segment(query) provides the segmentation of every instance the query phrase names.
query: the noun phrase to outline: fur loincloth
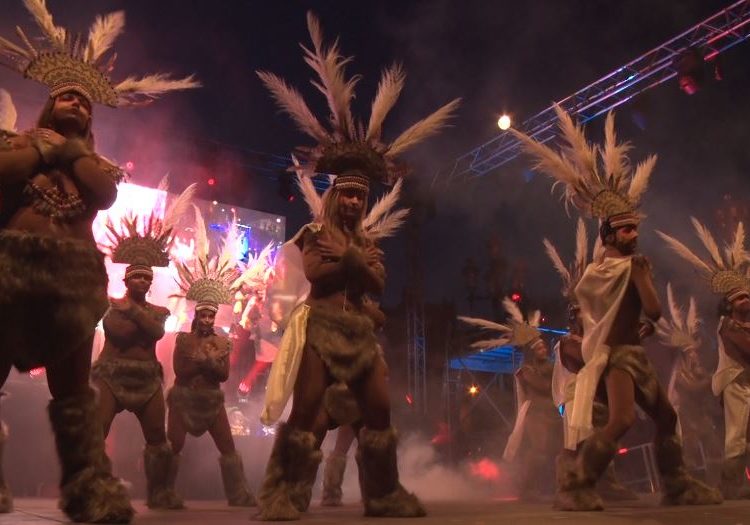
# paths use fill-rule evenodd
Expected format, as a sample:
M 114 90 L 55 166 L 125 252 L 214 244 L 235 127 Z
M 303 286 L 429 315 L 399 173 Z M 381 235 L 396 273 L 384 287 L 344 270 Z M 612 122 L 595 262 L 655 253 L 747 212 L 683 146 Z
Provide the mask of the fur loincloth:
M 213 425 L 221 411 L 224 410 L 224 395 L 221 389 L 196 389 L 175 385 L 170 390 L 167 397 L 167 403 L 170 410 L 177 412 L 180 416 L 187 432 L 196 437 L 200 436 L 207 431 Z
M 0 343 L 0 351 L 18 370 L 27 371 L 38 366 L 48 366 L 61 360 L 88 340 L 108 307 L 107 288 L 108 281 L 103 254 L 92 244 L 77 240 L 48 237 L 3 230 L 0 234 Z
M 658 393 L 659 386 L 657 374 L 653 366 L 649 360 L 642 346 L 628 345 L 612 346 L 605 374 L 610 370 L 615 369 L 619 369 L 625 371 L 633 378 L 637 402 L 639 393 L 649 404 L 655 403 Z
M 109 358 L 97 360 L 92 367 L 91 378 L 94 383 L 102 382 L 110 389 L 118 404 L 118 411 L 125 409 L 134 412 L 144 407 L 162 387 L 163 373 L 161 364 L 157 361 L 146 361 L 130 359 Z
M 334 378 L 345 383 L 349 383 L 357 378 L 367 369 L 371 366 L 379 351 L 372 320 L 365 315 L 353 312 L 316 306 L 311 308 L 307 325 L 306 342 L 321 358 Z

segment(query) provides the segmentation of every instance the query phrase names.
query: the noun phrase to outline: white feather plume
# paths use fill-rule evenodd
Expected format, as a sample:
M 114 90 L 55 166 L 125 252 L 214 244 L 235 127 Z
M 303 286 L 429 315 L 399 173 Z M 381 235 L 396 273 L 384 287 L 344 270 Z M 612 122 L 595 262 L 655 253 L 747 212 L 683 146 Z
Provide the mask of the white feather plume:
M 405 79 L 405 72 L 400 64 L 395 64 L 384 70 L 379 83 L 377 92 L 372 104 L 371 114 L 365 140 L 380 139 L 382 129 L 382 125 L 387 115 L 395 104 L 403 88 Z
M 726 266 L 718 246 L 713 236 L 707 228 L 694 217 L 691 217 L 691 221 L 696 232 L 699 238 L 710 255 L 717 268 L 724 269 Z
M 185 216 L 189 209 L 193 198 L 197 189 L 197 183 L 193 183 L 186 188 L 166 209 L 163 221 L 163 225 L 164 231 L 174 228 L 179 222 L 182 217 Z
M 118 11 L 102 16 L 97 16 L 90 30 L 89 34 L 88 45 L 85 57 L 87 62 L 94 63 L 102 57 L 112 46 L 119 35 L 123 32 L 125 24 L 125 15 L 123 11 Z
M 67 33 L 64 28 L 54 24 L 53 18 L 46 5 L 46 0 L 23 0 L 26 8 L 32 15 L 34 19 L 50 43 L 54 45 L 60 51 L 64 50 L 66 42 Z
M 207 234 L 206 225 L 202 214 L 199 208 L 195 205 L 193 205 L 195 216 L 195 225 L 194 229 L 195 247 L 194 253 L 197 260 L 207 260 L 209 252 L 209 244 Z
M 515 323 L 524 324 L 524 318 L 522 313 L 517 303 L 513 301 L 508 297 L 503 298 L 503 305 L 506 311 L 510 316 Z
M 462 99 L 458 98 L 446 104 L 427 117 L 414 124 L 397 137 L 390 145 L 385 155 L 392 158 L 429 137 L 435 134 L 446 125 L 447 121 L 453 116 Z
M 391 212 L 395 207 L 400 197 L 403 184 L 403 179 L 398 179 L 391 190 L 386 193 L 374 204 L 369 212 L 363 220 L 362 225 L 363 229 L 367 230 L 385 215 Z
M 10 94 L 6 89 L 0 89 L 0 130 L 16 132 L 17 111 Z

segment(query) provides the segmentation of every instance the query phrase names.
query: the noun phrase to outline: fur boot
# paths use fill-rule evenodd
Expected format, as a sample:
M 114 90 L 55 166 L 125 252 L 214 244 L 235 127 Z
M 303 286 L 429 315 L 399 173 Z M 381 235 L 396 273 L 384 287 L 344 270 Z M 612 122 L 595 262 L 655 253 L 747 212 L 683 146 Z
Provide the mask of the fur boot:
M 147 482 L 147 506 L 152 509 L 163 509 L 176 510 L 185 508 L 182 500 L 176 493 L 174 488 L 179 465 L 179 455 L 174 454 L 169 444 L 165 443 L 160 445 L 146 445 L 144 452 L 144 466 Z
M 379 431 L 362 428 L 359 435 L 359 444 L 357 452 L 357 460 L 361 473 L 360 480 L 364 503 L 366 516 L 389 517 L 421 517 L 426 515 L 426 511 L 415 495 L 406 491 L 400 484 L 397 463 L 397 436 L 394 427 Z
M 323 492 L 321 506 L 342 506 L 342 485 L 347 462 L 347 455 L 333 450 L 326 459 L 323 478 Z
M 614 466 L 611 461 L 607 468 L 597 484 L 596 490 L 603 500 L 612 502 L 621 501 L 634 501 L 639 499 L 637 494 L 620 483 L 616 476 Z
M 318 467 L 322 459 L 322 453 L 317 447 L 316 439 L 313 433 L 296 430 L 285 423 L 277 427 L 276 438 L 266 469 L 265 478 L 258 497 L 260 508 L 259 519 L 266 521 L 281 521 L 296 520 L 300 518 L 300 513 L 305 511 L 309 505 L 312 487 Z
M 231 453 L 222 455 L 219 459 L 221 472 L 225 493 L 229 506 L 235 506 L 250 507 L 256 505 L 256 501 L 247 484 L 244 468 L 241 456 L 236 451 Z
M 79 522 L 110 523 L 129 523 L 134 513 L 125 488 L 111 475 L 111 464 L 105 452 L 102 427 L 97 414 L 95 400 L 93 391 L 89 390 L 83 394 L 50 401 L 48 410 L 61 466 L 61 497 L 59 506 L 72 521 Z
M 681 445 L 678 436 L 674 435 L 668 438 L 655 441 L 655 453 L 662 484 L 662 505 L 693 505 L 718 504 L 723 501 L 722 495 L 717 489 L 710 487 L 689 475 L 686 470 L 684 464 Z
M 8 433 L 7 426 L 4 422 L 0 422 L 0 513 L 9 513 L 13 511 L 13 500 L 11 492 L 5 481 L 2 468 L 2 463 L 4 447 L 8 437 Z
M 728 500 L 750 499 L 750 486 L 745 475 L 746 455 L 742 455 L 725 459 L 722 465 L 721 472 L 721 476 L 720 489 L 724 498 Z
M 595 490 L 595 484 L 611 461 L 616 451 L 616 443 L 605 439 L 600 433 L 596 433 L 583 442 L 575 459 L 562 454 L 557 457 L 557 478 L 558 488 L 555 498 L 554 507 L 560 510 L 571 511 L 593 511 L 603 510 L 602 500 Z

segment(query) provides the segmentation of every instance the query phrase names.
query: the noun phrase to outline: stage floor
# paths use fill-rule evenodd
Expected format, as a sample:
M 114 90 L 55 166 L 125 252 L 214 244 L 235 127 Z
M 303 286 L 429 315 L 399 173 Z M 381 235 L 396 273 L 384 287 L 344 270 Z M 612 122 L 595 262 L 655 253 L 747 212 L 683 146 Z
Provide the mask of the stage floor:
M 655 498 L 649 498 L 634 504 L 613 506 L 607 511 L 595 513 L 570 513 L 556 512 L 547 504 L 526 504 L 515 502 L 490 501 L 484 502 L 428 502 L 429 517 L 420 520 L 363 518 L 360 505 L 351 504 L 332 509 L 315 506 L 303 517 L 302 522 L 319 525 L 352 523 L 390 525 L 405 523 L 418 523 L 424 525 L 489 525 L 499 523 L 536 525 L 561 523 L 594 525 L 598 524 L 681 525 L 695 524 L 732 525 L 750 524 L 750 502 L 730 502 L 717 506 L 685 507 L 659 507 Z M 143 525 L 202 524 L 234 525 L 247 524 L 254 509 L 228 508 L 220 501 L 188 501 L 189 511 L 152 511 L 146 508 L 140 500 L 135 505 L 138 513 L 133 523 Z M 0 515 L 0 524 L 24 525 L 67 522 L 56 507 L 56 500 L 20 498 L 15 501 L 16 511 L 12 514 Z

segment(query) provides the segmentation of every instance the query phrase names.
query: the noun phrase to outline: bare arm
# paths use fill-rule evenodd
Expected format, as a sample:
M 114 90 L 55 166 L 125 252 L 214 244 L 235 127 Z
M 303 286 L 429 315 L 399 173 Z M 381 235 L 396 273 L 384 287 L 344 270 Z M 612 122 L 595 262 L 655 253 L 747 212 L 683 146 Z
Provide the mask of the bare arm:
M 100 210 L 109 208 L 115 201 L 117 194 L 117 182 L 121 178 L 119 169 L 93 153 L 81 139 L 68 139 L 59 149 L 57 153 L 58 165 L 62 168 L 70 165 L 70 172 L 79 190 L 85 198 L 86 202 L 93 208 Z
M 39 170 L 42 159 L 40 152 L 32 146 L 28 137 L 22 136 L 11 137 L 7 139 L 9 146 L 2 147 L 6 140 L 4 132 L 0 131 L 0 185 L 12 184 L 22 182 L 33 176 Z
M 183 333 L 178 333 L 176 340 L 175 349 L 173 355 L 173 368 L 176 378 L 182 380 L 186 380 L 200 374 L 200 367 L 196 361 L 188 358 L 189 348 L 187 338 L 187 334 Z
M 78 158 L 72 165 L 72 173 L 79 189 L 84 195 L 88 204 L 98 210 L 108 209 L 115 202 L 117 195 L 117 168 L 94 156 Z
M 385 270 L 383 265 L 373 251 L 378 249 L 373 246 L 363 251 L 359 248 L 351 245 L 346 251 L 342 258 L 342 262 L 348 271 L 363 279 L 366 291 L 379 296 L 383 293 L 385 282 Z
M 306 278 L 311 283 L 324 278 L 343 273 L 343 267 L 341 259 L 336 259 L 329 257 L 324 257 L 319 248 L 316 235 L 311 233 L 307 233 L 304 238 L 303 252 L 303 267 Z
M 103 318 L 103 327 L 105 332 L 105 336 L 109 338 L 112 337 L 126 340 L 135 337 L 138 331 L 137 326 L 125 315 L 119 310 L 111 308 Z
M 658 320 L 661 316 L 661 308 L 659 299 L 653 281 L 650 264 L 646 258 L 642 256 L 634 256 L 632 259 L 631 279 L 636 288 L 640 298 L 642 305 L 643 312 L 647 318 L 654 322 Z
M 202 363 L 205 371 L 209 373 L 212 378 L 220 382 L 225 382 L 229 376 L 229 356 L 230 344 L 229 339 L 221 337 L 217 340 L 220 347 L 218 355 L 212 355 Z
M 156 312 L 152 313 L 147 309 L 134 304 L 126 315 L 150 338 L 157 341 L 163 337 L 165 333 L 165 323 L 166 319 L 169 315 L 169 311 L 163 308 L 159 308 Z

